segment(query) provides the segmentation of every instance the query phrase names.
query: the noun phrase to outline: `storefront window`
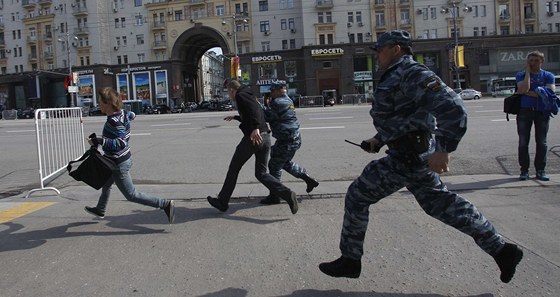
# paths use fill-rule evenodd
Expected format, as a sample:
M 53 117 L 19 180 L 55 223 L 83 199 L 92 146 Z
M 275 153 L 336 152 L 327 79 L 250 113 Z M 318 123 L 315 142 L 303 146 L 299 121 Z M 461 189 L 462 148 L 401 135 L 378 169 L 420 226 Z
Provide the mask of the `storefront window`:
M 297 75 L 297 65 L 295 61 L 287 61 L 284 63 L 285 69 L 285 73 L 286 77 L 296 77 Z
M 277 74 L 276 63 L 263 63 L 258 66 L 258 71 L 260 80 L 261 79 L 275 79 L 277 78 Z

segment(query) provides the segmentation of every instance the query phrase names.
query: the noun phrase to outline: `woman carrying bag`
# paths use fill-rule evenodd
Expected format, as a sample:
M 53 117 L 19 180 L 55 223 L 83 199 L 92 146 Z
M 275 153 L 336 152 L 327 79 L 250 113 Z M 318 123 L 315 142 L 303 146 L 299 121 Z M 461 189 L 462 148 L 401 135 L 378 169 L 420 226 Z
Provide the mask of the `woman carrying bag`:
M 151 206 L 156 208 L 163 209 L 168 218 L 169 224 L 173 223 L 174 217 L 174 200 L 169 200 L 163 199 L 147 194 L 136 191 L 135 187 L 130 176 L 129 171 L 132 166 L 132 159 L 129 145 L 130 131 L 130 121 L 135 118 L 135 114 L 122 109 L 123 103 L 116 91 L 109 87 L 105 87 L 100 89 L 98 93 L 100 110 L 107 115 L 107 120 L 103 129 L 102 137 L 94 137 L 88 139 L 89 144 L 93 146 L 101 146 L 105 156 L 114 161 L 116 165 L 112 175 L 104 185 L 96 207 L 85 206 L 85 211 L 100 218 L 104 218 L 108 201 L 113 183 L 115 184 L 127 200 L 144 205 Z

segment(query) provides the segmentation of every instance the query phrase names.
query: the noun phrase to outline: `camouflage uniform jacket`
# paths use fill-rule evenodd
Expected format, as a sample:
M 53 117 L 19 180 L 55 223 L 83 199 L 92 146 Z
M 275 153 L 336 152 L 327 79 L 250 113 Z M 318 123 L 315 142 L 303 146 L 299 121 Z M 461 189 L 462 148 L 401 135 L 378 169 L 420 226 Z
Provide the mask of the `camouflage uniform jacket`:
M 294 105 L 292 100 L 287 95 L 283 95 L 272 100 L 269 106 L 264 106 L 263 108 L 266 121 L 269 122 L 273 137 L 274 137 L 278 140 L 285 141 L 292 141 L 300 137 L 299 129 L 300 125 L 297 119 Z
M 370 113 L 377 131 L 376 139 L 385 144 L 395 140 L 409 133 L 420 130 L 434 134 L 436 141 L 436 152 L 453 152 L 466 131 L 467 123 L 467 115 L 461 98 L 434 73 L 422 64 L 415 62 L 410 55 L 404 55 L 387 68 L 380 76 L 379 82 L 374 94 L 374 101 Z

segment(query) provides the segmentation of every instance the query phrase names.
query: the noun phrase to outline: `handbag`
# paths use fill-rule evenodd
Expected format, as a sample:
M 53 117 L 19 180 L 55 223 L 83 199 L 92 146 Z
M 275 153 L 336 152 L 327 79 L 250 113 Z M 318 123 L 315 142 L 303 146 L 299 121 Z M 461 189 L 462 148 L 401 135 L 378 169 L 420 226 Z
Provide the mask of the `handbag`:
M 515 115 L 519 113 L 520 109 L 521 99 L 522 95 L 517 93 L 512 95 L 505 98 L 504 101 L 503 110 L 505 114 L 506 112 L 506 118 L 508 122 L 509 120 L 509 114 L 513 114 Z
M 70 161 L 67 166 L 67 168 L 69 175 L 78 181 L 82 181 L 97 190 L 101 188 L 113 174 L 113 172 L 117 167 L 116 163 L 112 160 L 106 157 L 99 152 L 95 146 L 93 146 L 80 157 L 80 158 L 74 161 Z M 73 170 L 72 165 L 77 162 L 82 162 L 79 166 Z

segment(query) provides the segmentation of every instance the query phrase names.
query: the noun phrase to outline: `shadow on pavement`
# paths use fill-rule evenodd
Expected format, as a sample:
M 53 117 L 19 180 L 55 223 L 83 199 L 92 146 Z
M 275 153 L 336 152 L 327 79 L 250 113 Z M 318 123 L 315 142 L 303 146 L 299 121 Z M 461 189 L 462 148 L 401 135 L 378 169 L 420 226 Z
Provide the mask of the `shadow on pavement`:
M 519 180 L 515 175 L 510 178 L 504 178 L 492 180 L 488 180 L 466 183 L 456 183 L 446 182 L 445 178 L 441 178 L 451 191 L 466 191 L 467 189 L 472 191 L 480 189 L 487 189 L 496 186 L 509 183 L 518 182 Z
M 305 290 L 296 291 L 289 295 L 276 296 L 279 297 L 449 297 L 437 294 L 401 293 L 368 292 L 343 292 L 339 290 L 318 290 L 309 289 Z M 236 288 L 228 288 L 223 290 L 198 296 L 199 297 L 243 297 L 247 296 L 248 290 Z M 482 295 L 460 296 L 455 297 L 493 297 L 493 294 L 480 294 Z

